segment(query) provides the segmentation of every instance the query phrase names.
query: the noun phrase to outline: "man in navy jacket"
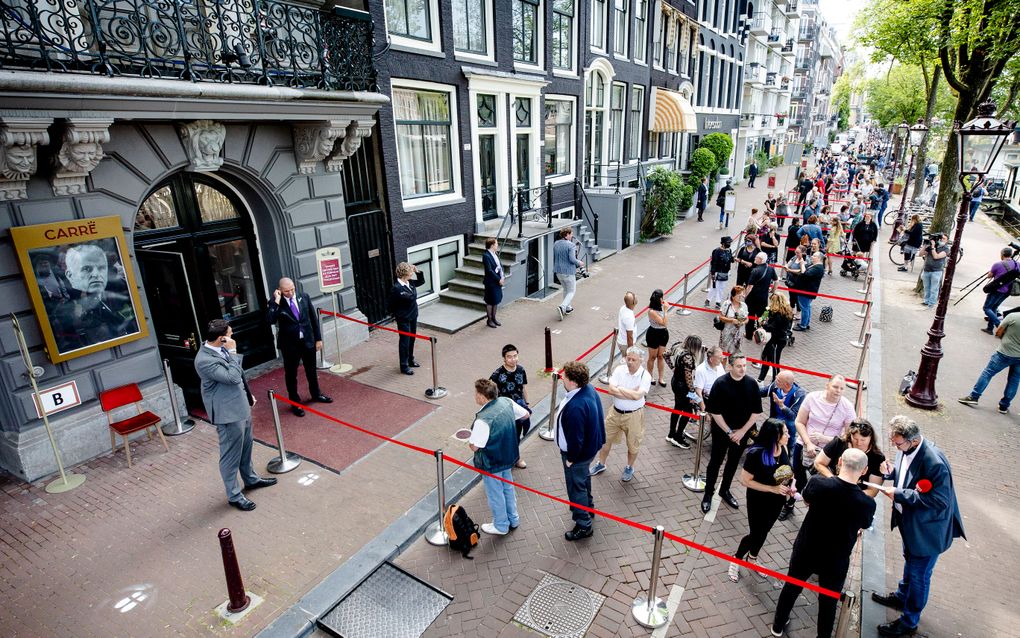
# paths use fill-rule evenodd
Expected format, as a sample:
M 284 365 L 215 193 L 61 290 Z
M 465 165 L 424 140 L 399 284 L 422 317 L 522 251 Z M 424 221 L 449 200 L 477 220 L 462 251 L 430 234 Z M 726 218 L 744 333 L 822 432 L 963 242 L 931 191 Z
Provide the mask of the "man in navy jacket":
M 283 356 L 285 373 L 285 381 L 290 401 L 300 402 L 297 386 L 297 369 L 300 364 L 304 368 L 311 400 L 330 404 L 333 400 L 321 392 L 317 378 L 316 353 L 321 350 L 322 346 L 319 318 L 307 294 L 296 292 L 295 285 L 291 278 L 284 277 L 279 280 L 278 286 L 268 304 L 268 323 L 278 325 L 277 346 Z M 292 405 L 291 410 L 298 416 L 304 416 L 304 409 Z
M 927 601 L 931 575 L 939 555 L 949 549 L 955 537 L 965 537 L 954 488 L 950 465 L 941 450 L 923 438 L 916 423 L 907 417 L 898 414 L 890 422 L 890 441 L 897 450 L 895 462 L 883 462 L 883 473 L 894 482 L 882 490 L 893 502 L 892 529 L 899 527 L 902 539 L 905 563 L 902 579 L 896 591 L 886 595 L 872 593 L 872 600 L 901 611 L 901 616 L 892 622 L 877 626 L 881 636 L 902 636 L 914 634 Z
M 556 418 L 556 440 L 561 452 L 568 498 L 571 502 L 593 508 L 594 503 L 591 491 L 591 478 L 588 471 L 589 466 L 605 442 L 604 413 L 597 393 L 589 384 L 589 369 L 581 362 L 573 361 L 564 365 L 561 374 L 564 387 L 567 392 Z M 576 526 L 564 534 L 569 542 L 592 536 L 593 513 L 571 506 L 572 518 Z

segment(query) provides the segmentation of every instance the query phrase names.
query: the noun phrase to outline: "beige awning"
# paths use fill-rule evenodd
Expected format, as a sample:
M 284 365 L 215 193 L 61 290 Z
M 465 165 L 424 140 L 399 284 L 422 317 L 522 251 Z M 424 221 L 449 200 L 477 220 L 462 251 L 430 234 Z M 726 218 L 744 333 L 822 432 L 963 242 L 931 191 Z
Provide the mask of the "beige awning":
M 653 86 L 651 105 L 652 115 L 650 131 L 655 132 L 693 132 L 698 130 L 697 125 L 696 114 L 688 101 L 680 93 Z

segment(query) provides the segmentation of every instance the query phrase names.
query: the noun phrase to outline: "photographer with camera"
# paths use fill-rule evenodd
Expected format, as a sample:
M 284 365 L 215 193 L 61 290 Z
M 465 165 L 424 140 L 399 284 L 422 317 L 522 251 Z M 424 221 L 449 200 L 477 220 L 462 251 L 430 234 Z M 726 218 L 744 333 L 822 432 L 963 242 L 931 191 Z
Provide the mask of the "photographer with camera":
M 1014 248 L 1020 251 L 1020 245 L 1012 242 L 1009 247 L 1003 248 L 1000 254 L 1001 260 L 992 265 L 985 278 L 992 280 L 981 289 L 986 293 L 986 299 L 982 308 L 988 324 L 982 331 L 992 335 L 1002 320 L 998 317 L 998 308 L 1010 294 L 1012 284 L 1020 274 L 1020 267 L 1014 257 Z
M 948 255 L 948 248 L 946 243 L 947 237 L 946 233 L 936 232 L 928 235 L 920 253 L 924 261 L 924 268 L 921 276 L 924 289 L 922 304 L 930 308 L 935 307 L 946 264 L 946 259 Z

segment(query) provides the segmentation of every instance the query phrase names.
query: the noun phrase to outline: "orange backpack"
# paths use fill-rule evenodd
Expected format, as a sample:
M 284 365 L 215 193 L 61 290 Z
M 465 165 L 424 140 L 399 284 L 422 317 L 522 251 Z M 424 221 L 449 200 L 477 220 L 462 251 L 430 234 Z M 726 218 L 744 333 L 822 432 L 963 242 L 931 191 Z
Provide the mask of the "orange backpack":
M 479 538 L 479 527 L 467 514 L 465 509 L 458 505 L 452 504 L 447 507 L 444 514 L 443 524 L 448 537 L 450 548 L 461 552 L 464 558 L 473 559 L 469 555 L 470 551 L 477 545 Z

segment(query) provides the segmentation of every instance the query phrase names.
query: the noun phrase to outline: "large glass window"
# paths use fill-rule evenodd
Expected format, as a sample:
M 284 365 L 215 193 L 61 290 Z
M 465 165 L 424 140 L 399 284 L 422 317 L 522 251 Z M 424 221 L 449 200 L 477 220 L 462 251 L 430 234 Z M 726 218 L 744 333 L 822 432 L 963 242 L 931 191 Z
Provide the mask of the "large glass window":
M 642 62 L 646 62 L 648 31 L 648 0 L 637 0 L 635 8 L 634 33 L 634 59 Z
M 571 142 L 574 112 L 572 102 L 567 100 L 545 99 L 545 122 L 544 171 L 546 176 L 566 175 L 571 173 L 572 169 L 571 154 Z
M 641 143 L 643 136 L 642 124 L 643 116 L 643 109 L 644 87 L 638 86 L 631 86 L 630 123 L 629 122 L 630 133 L 628 155 L 628 160 L 640 160 Z
M 484 55 L 488 53 L 486 17 L 486 6 L 489 0 L 453 0 L 454 39 L 455 49 L 464 52 Z
M 406 37 L 429 41 L 431 37 L 431 28 L 429 0 L 385 0 L 387 27 L 389 33 Z
M 448 286 L 449 281 L 456 276 L 455 270 L 461 264 L 462 240 L 456 236 L 428 244 L 415 246 L 408 249 L 408 263 L 415 265 L 424 276 L 424 285 L 417 288 L 420 301 L 427 300 Z
M 394 88 L 392 92 L 402 196 L 408 198 L 454 191 L 454 183 L 452 174 L 450 93 Z
M 622 157 L 624 134 L 624 117 L 626 90 L 626 85 L 621 83 L 613 83 L 611 94 L 611 111 L 610 116 L 611 138 L 610 161 L 622 161 Z
M 179 224 L 171 190 L 169 186 L 164 186 L 156 191 L 145 200 L 136 215 L 134 226 L 134 231 L 142 231 L 177 227 Z
M 591 7 L 592 12 L 591 21 L 591 31 L 590 36 L 591 42 L 591 46 L 597 49 L 605 51 L 607 47 L 606 43 L 607 27 L 607 0 L 592 0 Z
M 514 60 L 531 64 L 538 64 L 538 55 L 537 34 L 539 23 L 539 6 L 540 0 L 512 0 L 513 18 L 513 34 Z
M 628 7 L 630 0 L 614 0 L 614 53 L 623 56 L 627 55 L 627 37 L 629 32 L 628 15 Z
M 555 69 L 573 69 L 573 34 L 574 10 L 574 0 L 553 0 L 552 48 L 552 63 Z

